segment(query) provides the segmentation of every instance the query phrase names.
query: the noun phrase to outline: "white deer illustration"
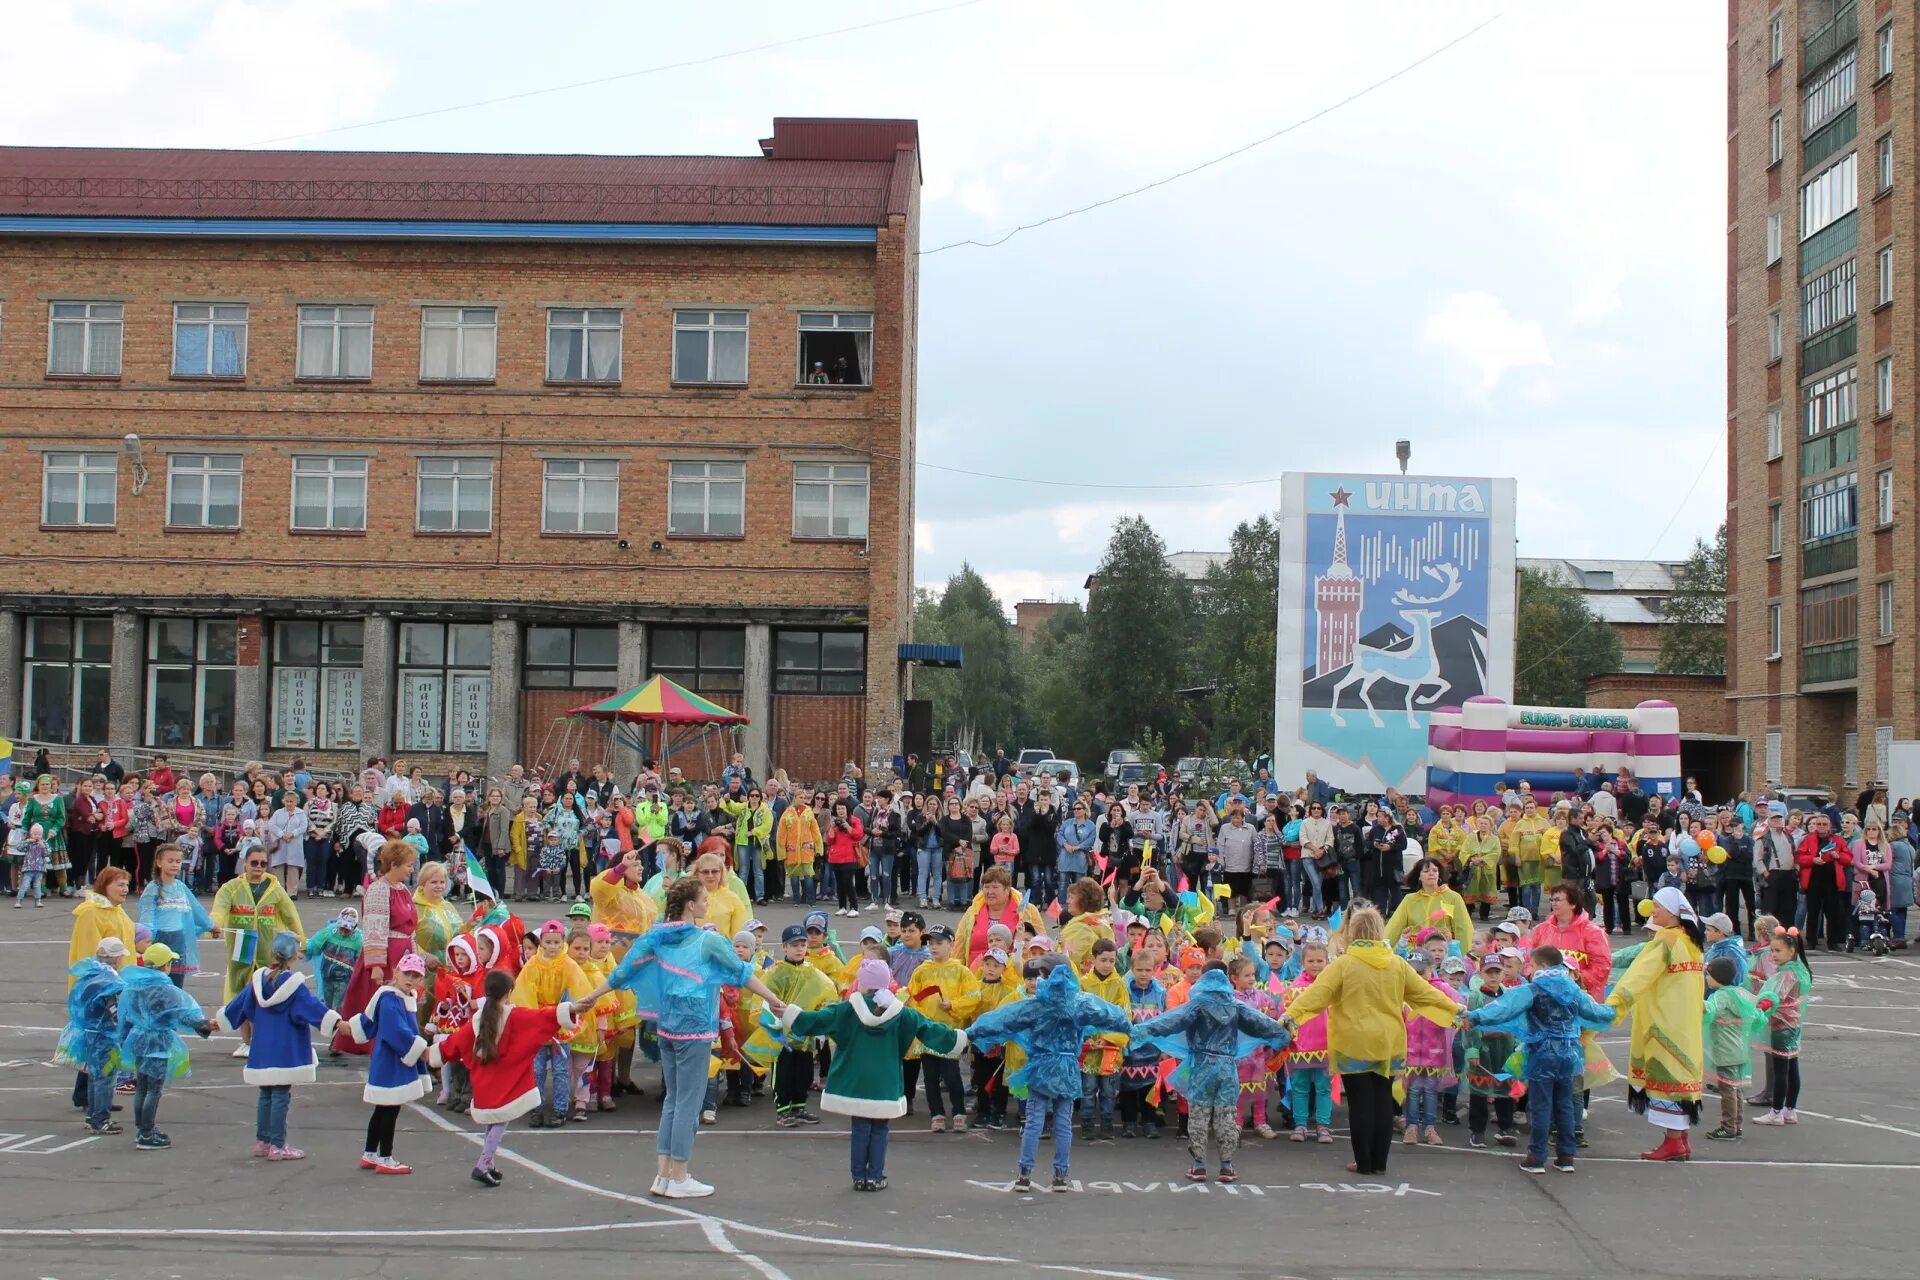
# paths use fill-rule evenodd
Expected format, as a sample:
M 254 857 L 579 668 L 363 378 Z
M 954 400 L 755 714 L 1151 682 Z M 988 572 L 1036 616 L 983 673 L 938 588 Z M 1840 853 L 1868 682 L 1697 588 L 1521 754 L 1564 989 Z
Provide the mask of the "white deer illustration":
M 1410 644 L 1391 650 L 1362 643 L 1356 646 L 1345 676 L 1334 687 L 1331 707 L 1334 724 L 1346 726 L 1338 705 L 1341 694 L 1354 683 L 1360 685 L 1360 697 L 1375 727 L 1385 727 L 1369 693 L 1373 684 L 1382 679 L 1406 688 L 1406 714 L 1410 728 L 1418 725 L 1414 712 L 1416 697 L 1422 687 L 1436 684 L 1437 690 L 1429 697 L 1417 700 L 1421 706 L 1434 706 L 1451 686 L 1440 678 L 1439 661 L 1431 640 L 1432 623 L 1441 616 L 1439 610 L 1426 607 L 1440 603 L 1458 592 L 1462 584 L 1458 570 L 1451 563 L 1426 567 L 1425 575 L 1445 584 L 1437 596 L 1416 597 L 1403 587 L 1393 593 L 1392 600 L 1413 631 Z

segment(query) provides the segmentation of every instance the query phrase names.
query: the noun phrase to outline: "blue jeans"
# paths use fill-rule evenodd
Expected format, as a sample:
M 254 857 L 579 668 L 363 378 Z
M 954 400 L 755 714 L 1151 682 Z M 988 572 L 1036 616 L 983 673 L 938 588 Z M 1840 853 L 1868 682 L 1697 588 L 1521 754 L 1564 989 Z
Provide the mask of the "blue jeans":
M 755 901 L 765 898 L 764 863 L 761 850 L 752 844 L 736 848 L 737 872 Z
M 690 1159 L 697 1130 L 701 1105 L 705 1099 L 712 1042 L 704 1039 L 680 1040 L 661 1038 L 659 1044 L 664 1087 L 664 1097 L 656 1147 L 657 1153 L 679 1163 Z
M 886 1119 L 851 1117 L 851 1174 L 854 1181 L 876 1181 L 885 1177 L 885 1165 L 889 1139 L 890 1121 Z
M 1084 1107 L 1082 1114 L 1083 1123 L 1111 1123 L 1117 1094 L 1118 1076 L 1083 1073 L 1082 1080 Z
M 1406 1123 L 1409 1129 L 1419 1126 L 1433 1126 L 1438 1124 L 1438 1091 L 1432 1088 L 1415 1087 L 1407 1090 L 1404 1110 Z
M 98 1128 L 110 1122 L 112 1101 L 114 1094 L 114 1081 L 112 1073 L 102 1069 L 89 1072 L 86 1076 L 86 1120 L 91 1127 Z
M 1292 1068 L 1290 1075 L 1293 1111 L 1296 1127 L 1306 1127 L 1309 1123 L 1319 1126 L 1329 1126 L 1331 1121 L 1332 1107 L 1329 1069 L 1322 1066 Z
M 1519 904 L 1524 907 L 1537 918 L 1540 910 L 1540 902 L 1542 887 L 1538 885 L 1520 885 L 1519 890 Z
M 256 1141 L 284 1147 L 287 1141 L 287 1121 L 291 1097 L 292 1085 L 269 1085 L 260 1087 L 256 1110 Z
M 136 1078 L 136 1089 L 134 1097 L 134 1115 L 137 1137 L 148 1137 L 155 1133 L 158 1109 L 165 1081 L 162 1076 L 141 1073 Z
M 932 901 L 941 897 L 943 890 L 943 851 L 937 847 L 931 849 L 921 848 L 916 855 L 915 897 L 919 900 Z
M 1018 1170 L 1022 1176 L 1031 1174 L 1041 1137 L 1050 1120 L 1054 1141 L 1054 1170 L 1057 1176 L 1067 1176 L 1070 1166 L 1073 1100 L 1064 1098 L 1051 1098 L 1037 1094 L 1030 1094 L 1027 1100 L 1023 1122 Z
M 1557 1132 L 1555 1145 L 1558 1156 L 1573 1157 L 1577 1150 L 1575 1136 L 1578 1126 L 1578 1113 L 1576 1080 L 1570 1076 L 1529 1078 L 1527 1082 L 1530 1126 L 1528 1157 L 1532 1163 L 1544 1163 L 1547 1153 L 1549 1121 Z
M 1357 861 L 1341 860 L 1341 874 L 1338 878 L 1338 903 L 1342 908 L 1350 902 L 1356 890 L 1359 873 L 1359 865 Z M 1330 908 L 1334 905 L 1331 901 L 1324 904 Z
M 792 896 L 795 902 L 809 906 L 813 906 L 816 900 L 817 878 L 812 875 L 797 875 L 789 877 Z
M 876 903 L 891 903 L 894 895 L 896 856 L 890 853 L 885 855 L 869 855 L 869 891 L 871 900 Z
M 1286 863 L 1287 906 L 1304 911 L 1321 912 L 1321 881 L 1318 867 L 1312 861 L 1304 858 Z
M 1054 867 L 1028 869 L 1028 901 L 1042 911 L 1057 898 L 1059 890 L 1059 881 Z
M 571 1098 L 570 1052 L 565 1045 L 549 1042 L 535 1051 L 534 1066 L 536 1084 L 541 1094 L 543 1107 L 564 1120 L 568 1112 Z

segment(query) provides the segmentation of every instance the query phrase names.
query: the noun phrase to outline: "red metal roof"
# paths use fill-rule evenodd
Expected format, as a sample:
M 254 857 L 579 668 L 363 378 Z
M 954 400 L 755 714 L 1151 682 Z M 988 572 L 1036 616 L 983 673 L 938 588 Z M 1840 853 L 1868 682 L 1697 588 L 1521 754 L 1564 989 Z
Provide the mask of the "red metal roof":
M 367 219 L 875 226 L 906 210 L 904 195 L 918 179 L 917 128 L 913 121 L 778 120 L 759 157 L 557 155 L 44 147 L 0 147 L 0 215 Z

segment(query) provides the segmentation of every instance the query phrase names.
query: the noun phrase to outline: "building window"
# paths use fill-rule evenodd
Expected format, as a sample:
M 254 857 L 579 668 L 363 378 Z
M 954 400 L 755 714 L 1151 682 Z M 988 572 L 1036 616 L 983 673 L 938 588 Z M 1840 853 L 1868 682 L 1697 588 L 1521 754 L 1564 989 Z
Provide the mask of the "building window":
M 1877 636 L 1883 639 L 1892 637 L 1894 633 L 1894 583 L 1890 579 L 1877 583 Z
M 1850 472 L 1804 486 L 1801 499 L 1801 539 L 1805 542 L 1852 532 L 1857 528 L 1857 473 Z
M 1880 358 L 1876 365 L 1876 413 L 1885 414 L 1892 412 L 1893 396 L 1893 365 L 1892 356 Z
M 799 317 L 799 382 L 810 384 L 869 386 L 872 380 L 872 315 L 868 313 L 802 312 Z
M 1778 603 L 1773 603 L 1768 606 L 1768 658 L 1778 658 L 1781 654 L 1782 606 Z
M 1804 415 L 1805 435 L 1810 438 L 1853 423 L 1857 420 L 1856 391 L 1857 370 L 1850 366 L 1808 385 L 1804 393 Z
M 396 749 L 406 751 L 483 752 L 487 747 L 491 677 L 491 625 L 485 624 L 402 623 L 399 640 Z
M 58 744 L 105 743 L 108 737 L 113 622 L 107 618 L 31 616 L 26 619 L 23 723 L 27 739 Z
M 1882 306 L 1893 301 L 1893 245 L 1881 245 L 1879 256 L 1879 280 L 1875 283 L 1879 291 L 1875 298 L 1876 305 Z
M 296 457 L 293 461 L 293 498 L 291 527 L 298 530 L 343 531 L 364 531 L 366 527 L 367 459 L 357 457 Z
M 1831 327 L 1854 317 L 1857 312 L 1857 287 L 1855 262 L 1850 258 L 1802 284 L 1800 337 L 1810 338 Z
M 744 463 L 738 462 L 670 462 L 668 532 L 674 535 L 741 536 L 744 531 Z
M 546 533 L 578 534 L 582 533 L 603 534 L 615 531 L 619 463 L 612 460 L 576 460 L 556 459 L 545 462 L 542 529 Z
M 1894 519 L 1894 492 L 1893 471 L 1889 468 L 1876 472 L 1876 517 L 1878 526 L 1890 525 Z
M 1766 459 L 1771 460 L 1778 459 L 1783 453 L 1782 409 L 1777 405 L 1768 407 L 1766 414 Z
M 1891 190 L 1894 180 L 1894 149 L 1892 136 L 1890 132 L 1879 139 L 1877 145 L 1878 167 L 1878 190 L 1883 191 Z
M 495 378 L 497 339 L 497 312 L 492 307 L 423 307 L 422 312 L 422 331 L 420 376 L 423 381 L 463 381 L 490 382 Z
M 232 748 L 234 732 L 236 625 L 233 621 L 196 621 L 188 619 L 152 619 L 148 624 L 147 717 L 146 745 L 157 747 L 201 747 Z
M 1769 165 L 1781 162 L 1784 153 L 1783 136 L 1783 121 L 1781 113 L 1776 112 L 1770 117 L 1768 130 L 1769 146 Z
M 1805 646 L 1844 642 L 1857 639 L 1857 581 L 1848 581 L 1807 589 L 1801 592 L 1800 643 Z
M 526 688 L 549 688 L 610 689 L 617 686 L 618 629 L 612 626 L 528 626 L 526 634 L 524 682 Z
M 1850 153 L 1804 184 L 1801 189 L 1801 217 L 1799 233 L 1802 244 L 1819 231 L 1857 208 L 1857 152 Z
M 622 313 L 617 309 L 551 309 L 548 314 L 548 349 L 547 380 L 557 382 L 617 383 L 621 379 Z
M 1768 550 L 1769 556 L 1779 556 L 1782 551 L 1783 527 L 1783 517 L 1782 504 L 1776 502 L 1769 505 L 1769 527 Z
M 1894 70 L 1893 31 L 1891 21 L 1879 28 L 1876 39 L 1877 59 L 1877 76 L 1881 78 L 1891 76 Z
M 118 376 L 121 371 L 123 328 L 123 304 L 116 302 L 51 302 L 50 311 L 48 374 L 71 376 Z
M 1770 68 L 1779 65 L 1783 59 L 1784 38 L 1783 15 L 1776 13 L 1769 19 L 1768 36 L 1768 64 Z
M 745 384 L 748 374 L 748 314 L 744 311 L 674 311 L 673 381 L 681 383 Z
M 1857 48 L 1850 46 L 1842 55 L 1833 61 L 1803 93 L 1803 136 L 1812 132 L 1840 113 L 1855 98 L 1857 75 Z
M 663 675 L 686 687 L 705 694 L 738 694 L 743 688 L 745 637 L 741 629 L 653 627 L 648 648 L 649 674 Z
M 369 306 L 301 306 L 299 310 L 297 377 L 311 379 L 369 380 L 371 375 L 373 308 Z
M 1778 311 L 1772 311 L 1767 316 L 1768 361 L 1776 361 L 1782 358 L 1783 350 L 1782 317 Z
M 117 453 L 48 452 L 43 457 L 43 496 L 42 523 L 51 526 L 111 527 L 116 523 Z
M 1765 242 L 1766 264 L 1770 266 L 1780 261 L 1782 257 L 1782 215 L 1778 212 L 1768 214 L 1765 226 Z
M 861 539 L 867 536 L 869 469 L 863 464 L 796 463 L 794 467 L 793 536 L 799 538 Z
M 865 633 L 856 631 L 782 631 L 775 635 L 775 693 L 865 694 Z
M 241 522 L 240 513 L 242 475 L 242 456 L 237 454 L 174 454 L 169 457 L 167 524 L 169 528 L 238 528 Z
M 426 532 L 486 533 L 490 530 L 493 499 L 493 460 L 485 458 L 421 458 L 418 463 L 416 529 Z
M 174 343 L 173 374 L 179 377 L 244 377 L 246 368 L 248 306 L 244 304 L 199 304 L 179 303 L 174 307 Z
M 354 620 L 333 622 L 283 621 L 273 623 L 271 743 L 275 749 L 346 750 L 358 748 L 363 684 L 363 622 Z

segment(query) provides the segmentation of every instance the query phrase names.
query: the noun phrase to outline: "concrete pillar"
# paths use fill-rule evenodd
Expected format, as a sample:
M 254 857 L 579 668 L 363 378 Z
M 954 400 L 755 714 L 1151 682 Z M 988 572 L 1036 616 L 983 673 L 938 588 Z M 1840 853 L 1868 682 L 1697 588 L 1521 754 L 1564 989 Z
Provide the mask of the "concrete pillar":
M 26 727 L 23 722 L 24 638 L 24 616 L 19 610 L 0 610 L 0 736 L 19 738 L 26 736 Z
M 359 740 L 362 760 L 376 756 L 392 761 L 395 718 L 394 695 L 395 663 L 395 627 L 392 618 L 381 615 L 368 615 L 363 622 L 363 662 L 361 714 Z
M 647 677 L 648 656 L 646 623 L 622 620 L 618 625 L 616 683 L 618 690 L 623 692 L 644 682 Z M 642 754 L 628 747 L 616 745 L 610 754 L 608 766 L 612 776 L 624 790 L 638 772 Z
M 109 744 L 115 747 L 136 748 L 144 743 L 145 723 L 144 650 L 144 628 L 140 615 L 132 612 L 116 612 L 113 616 L 108 727 Z
M 265 620 L 259 617 L 242 617 L 236 620 L 236 654 L 233 756 L 241 760 L 260 760 L 267 754 L 270 712 L 266 661 L 267 641 Z
M 744 705 L 739 710 L 750 720 L 739 740 L 739 747 L 755 777 L 765 779 L 771 772 L 772 667 L 771 630 L 767 624 L 749 624 L 745 629 Z
M 514 763 L 523 763 L 521 746 L 520 681 L 522 630 L 517 620 L 495 619 L 491 629 L 488 749 L 487 771 L 490 778 L 506 777 Z

